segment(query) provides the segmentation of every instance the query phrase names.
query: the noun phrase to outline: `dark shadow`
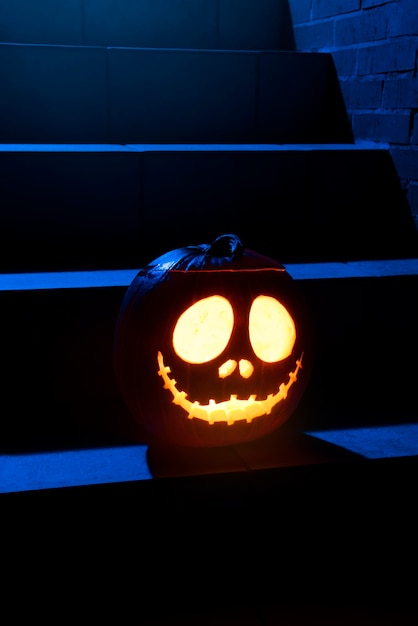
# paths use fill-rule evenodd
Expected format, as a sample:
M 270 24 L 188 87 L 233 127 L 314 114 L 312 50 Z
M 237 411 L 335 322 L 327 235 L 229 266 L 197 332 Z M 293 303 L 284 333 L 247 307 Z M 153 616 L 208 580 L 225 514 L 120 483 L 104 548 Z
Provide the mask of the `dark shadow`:
M 280 27 L 279 39 L 282 45 L 282 50 L 292 51 L 296 51 L 296 44 L 294 34 L 294 29 L 293 22 L 288 1 L 284 1 L 280 3 L 281 12 Z
M 345 461 L 359 460 L 363 457 L 340 446 L 328 443 L 284 425 L 269 435 L 255 441 L 234 446 L 222 447 L 194 448 L 152 443 L 148 446 L 147 461 L 150 472 L 156 478 L 165 478 L 209 475 L 218 474 L 239 474 L 253 472 L 259 470 L 277 470 L 282 468 L 299 467 L 309 467 L 313 465 L 334 463 Z

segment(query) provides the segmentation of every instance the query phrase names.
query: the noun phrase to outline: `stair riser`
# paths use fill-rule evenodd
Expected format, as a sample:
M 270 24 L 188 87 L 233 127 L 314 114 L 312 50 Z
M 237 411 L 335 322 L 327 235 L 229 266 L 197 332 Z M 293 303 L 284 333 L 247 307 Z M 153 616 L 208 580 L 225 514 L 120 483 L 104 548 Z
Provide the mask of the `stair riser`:
M 352 142 L 352 137 L 331 56 L 325 53 L 312 54 L 277 52 L 146 50 L 120 48 L 37 46 L 0 44 L 0 143 L 185 143 L 248 142 L 313 143 Z
M 3 367 L 2 402 L 1 443 L 3 447 L 30 444 L 42 448 L 48 440 L 69 448 L 79 442 L 99 443 L 107 437 L 141 439 L 141 433 L 134 433 L 133 424 L 119 394 L 113 372 L 113 335 L 116 318 L 126 287 L 102 289 L 65 289 L 11 292 L 0 292 L 3 315 L 1 338 Z M 415 355 L 418 344 L 418 275 L 413 276 L 363 279 L 301 280 L 298 285 L 305 297 L 312 317 L 317 342 L 311 383 L 293 420 L 295 430 L 331 429 L 417 420 L 415 389 Z
M 337 280 L 306 280 L 298 281 L 312 312 L 317 338 L 316 369 L 311 380 L 310 397 L 312 412 L 307 414 L 316 429 L 334 429 L 400 423 L 418 420 L 418 404 L 416 398 L 416 361 L 415 354 L 418 347 L 418 275 L 410 276 L 406 276 Z
M 2 209 L 0 221 L 0 271 L 22 271 L 140 267 L 171 248 L 211 241 L 224 232 L 236 232 L 247 246 L 284 262 L 323 261 L 417 256 L 416 231 L 392 161 L 385 150 L 289 150 L 272 151 L 193 151 L 25 152 L 0 152 L 0 202 Z
M 119 46 L 183 48 L 258 49 L 275 49 L 288 50 L 294 47 L 293 35 L 288 3 L 282 0 L 195 0 L 138 0 L 134 2 L 127 0 L 77 0 L 60 4 L 53 0 L 38 0 L 35 5 L 31 0 L 0 0 L 0 42 L 21 43 L 102 46 Z

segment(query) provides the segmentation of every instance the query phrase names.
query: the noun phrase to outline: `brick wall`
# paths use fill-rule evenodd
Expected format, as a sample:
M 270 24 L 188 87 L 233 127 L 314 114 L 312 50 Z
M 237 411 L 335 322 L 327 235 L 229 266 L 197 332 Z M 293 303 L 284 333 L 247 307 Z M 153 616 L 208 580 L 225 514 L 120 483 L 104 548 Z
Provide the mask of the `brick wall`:
M 356 141 L 367 140 L 387 144 L 409 203 L 414 220 L 418 229 L 418 79 L 417 75 L 418 21 L 418 0 L 289 0 L 297 51 L 326 51 L 332 53 L 340 81 L 341 88 Z

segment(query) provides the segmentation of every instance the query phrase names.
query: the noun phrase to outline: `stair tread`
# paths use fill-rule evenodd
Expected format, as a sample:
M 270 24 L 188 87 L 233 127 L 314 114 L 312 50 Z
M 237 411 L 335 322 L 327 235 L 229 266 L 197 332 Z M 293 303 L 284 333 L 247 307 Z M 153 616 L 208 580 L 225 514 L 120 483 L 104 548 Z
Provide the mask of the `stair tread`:
M 43 272 L 0 273 L 0 291 L 23 291 L 57 289 L 71 289 L 121 287 L 127 287 L 134 278 L 139 269 L 114 269 L 75 271 Z M 284 264 L 287 271 L 296 280 L 307 280 L 386 277 L 418 275 L 418 258 L 402 258 L 398 259 L 378 260 L 363 260 L 346 262 L 304 263 Z
M 110 444 L 92 448 L 38 451 L 15 454 L 0 454 L 0 466 L 1 470 L 0 493 L 7 493 L 119 483 L 148 481 L 154 478 L 170 478 L 195 477 L 229 473 L 244 475 L 259 470 L 276 470 L 328 464 L 334 465 L 348 460 L 358 462 L 363 460 L 396 459 L 407 457 L 418 457 L 418 423 L 408 423 L 362 428 L 306 432 L 290 440 L 287 436 L 281 437 L 280 430 L 273 434 L 268 441 L 224 449 L 220 457 L 218 451 L 208 450 L 182 450 L 182 463 L 173 463 L 177 456 L 174 449 L 170 460 L 170 450 L 163 450 L 167 459 L 156 477 L 150 469 L 147 457 L 148 446 L 135 444 Z
M 0 152 L 126 152 L 193 151 L 247 152 L 274 151 L 282 152 L 287 151 L 299 151 L 303 152 L 336 150 L 341 151 L 388 150 L 389 144 L 364 141 L 353 143 L 334 143 L 296 144 L 288 143 L 284 144 L 270 143 L 181 143 L 129 144 L 83 143 L 0 143 Z

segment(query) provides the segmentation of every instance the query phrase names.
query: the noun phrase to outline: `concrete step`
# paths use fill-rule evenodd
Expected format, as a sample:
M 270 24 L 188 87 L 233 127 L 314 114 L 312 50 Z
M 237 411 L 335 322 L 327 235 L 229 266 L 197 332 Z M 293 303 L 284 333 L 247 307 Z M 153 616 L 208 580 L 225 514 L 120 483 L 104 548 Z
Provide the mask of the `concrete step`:
M 14 0 L 12 4 L 6 0 L 0 0 L 0 42 L 61 45 L 120 46 L 164 48 L 199 48 L 289 50 L 294 48 L 293 30 L 288 4 L 285 0 L 171 0 L 105 0 L 82 0 L 78 2 L 57 3 L 52 0 L 38 0 L 35 5 L 29 0 Z
M 224 232 L 236 232 L 248 246 L 283 262 L 328 261 L 418 257 L 416 231 L 407 201 L 388 150 L 374 145 L 181 145 L 4 145 L 0 146 L 1 185 L 0 190 L 0 272 L 15 272 L 140 267 L 167 250 L 189 244 L 210 241 Z
M 174 623 L 208 622 L 200 614 L 222 607 L 253 607 L 286 606 L 294 619 L 293 607 L 305 607 L 310 620 L 313 608 L 326 604 L 325 620 L 335 624 L 337 607 L 352 607 L 363 614 L 373 607 L 384 611 L 374 623 L 401 624 L 398 611 L 416 610 L 416 586 L 409 565 L 417 557 L 415 488 L 418 463 L 418 417 L 415 391 L 418 299 L 418 259 L 286 265 L 313 307 L 318 343 L 318 358 L 305 401 L 289 423 L 266 440 L 219 451 L 154 450 L 133 436 L 115 389 L 110 362 L 114 317 L 125 290 L 137 270 L 0 276 L 2 307 L 2 401 L 0 443 L 0 499 L 3 506 L 2 529 L 10 544 L 16 546 L 4 563 L 8 570 L 15 561 L 17 549 L 25 557 L 29 587 L 33 589 L 39 562 L 44 566 L 40 592 L 57 584 L 66 601 L 68 589 L 63 590 L 64 572 L 77 572 L 77 585 L 84 589 L 96 616 L 115 604 L 119 619 L 123 607 L 137 610 L 148 624 Z M 228 583 L 207 596 L 220 562 L 228 569 Z M 140 610 L 138 606 L 138 580 L 126 566 L 126 557 L 140 565 Z M 186 584 L 177 572 L 180 561 L 184 572 L 194 572 Z M 156 607 L 154 592 L 156 579 L 163 602 Z M 97 597 L 91 587 L 92 577 L 101 586 Z M 30 520 L 22 532 L 22 520 Z
M 116 317 L 126 289 L 139 268 L 126 270 L 15 274 L 0 274 L 0 295 L 3 313 L 1 335 L 3 370 L 2 415 L 0 435 L 0 446 L 6 454 L 53 449 L 70 450 L 91 447 L 146 444 L 146 437 L 133 423 L 118 391 L 113 370 L 113 339 Z M 418 407 L 415 391 L 416 368 L 415 355 L 418 348 L 418 257 L 414 259 L 315 264 L 286 264 L 287 271 L 293 276 L 306 300 L 312 318 L 316 348 L 312 377 L 302 403 L 284 431 L 298 437 L 300 433 L 418 423 Z M 292 457 L 265 450 L 259 452 L 240 450 L 241 462 L 236 464 L 236 454 L 222 456 L 222 460 L 201 457 L 198 467 L 200 472 L 242 471 L 241 463 L 255 470 L 276 463 L 292 463 Z M 300 463 L 336 457 L 321 457 L 321 451 L 308 447 L 308 456 Z M 191 471 L 196 459 L 182 460 L 183 471 Z M 166 464 L 155 467 L 165 475 L 170 471 L 169 455 Z M 348 437 L 341 447 L 351 449 Z M 336 443 L 329 434 L 328 444 Z
M 1 494 L 3 530 L 14 550 L 7 551 L 3 563 L 10 570 L 18 553 L 28 561 L 22 585 L 38 595 L 47 586 L 62 603 L 73 597 L 69 609 L 94 612 L 94 616 L 131 616 L 134 610 L 141 623 L 150 625 L 195 624 L 262 625 L 265 621 L 252 616 L 272 615 L 271 623 L 412 626 L 416 623 L 416 580 L 409 567 L 418 555 L 416 540 L 417 511 L 414 500 L 417 457 L 332 463 L 263 471 L 137 481 Z M 136 575 L 126 565 L 126 559 L 138 566 Z M 215 573 L 220 587 L 209 592 Z M 75 471 L 83 453 L 72 457 Z M 74 573 L 79 591 L 73 598 Z M 103 458 L 111 458 L 113 450 L 104 450 Z M 223 584 L 222 568 L 227 568 L 227 581 Z M 160 601 L 154 599 L 156 580 Z M 22 520 L 31 520 L 22 533 Z M 38 562 L 45 568 L 40 578 Z M 94 470 L 95 455 L 90 452 Z
M 352 135 L 331 54 L 265 51 L 145 49 L 131 48 L 42 45 L 0 44 L 0 143 L 243 143 L 247 142 L 288 143 L 352 143 Z

